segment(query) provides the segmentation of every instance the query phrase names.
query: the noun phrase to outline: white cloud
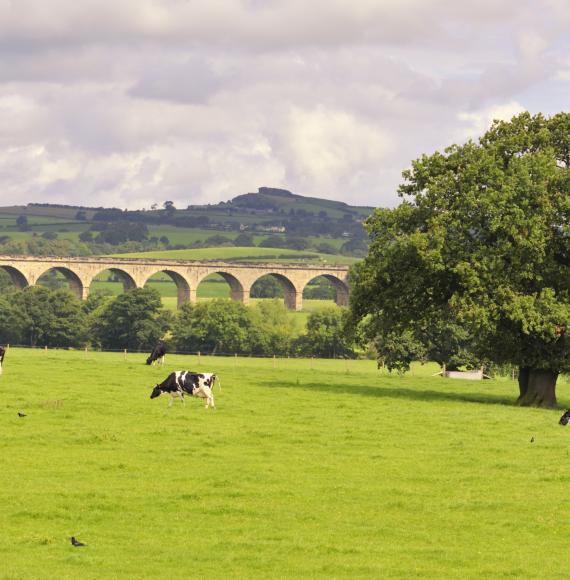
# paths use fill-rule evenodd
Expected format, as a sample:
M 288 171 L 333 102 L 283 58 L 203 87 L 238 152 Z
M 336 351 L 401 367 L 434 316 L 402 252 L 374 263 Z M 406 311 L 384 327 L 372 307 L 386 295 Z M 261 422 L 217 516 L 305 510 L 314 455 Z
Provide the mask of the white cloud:
M 515 101 L 487 108 L 474 112 L 462 112 L 458 114 L 458 119 L 468 126 L 462 128 L 458 138 L 471 138 L 475 139 L 489 129 L 494 120 L 499 120 L 508 121 L 525 110 L 521 104 Z
M 361 204 L 394 204 L 401 170 L 421 154 L 482 133 L 494 118 L 507 118 L 529 106 L 537 108 L 537 100 L 530 101 L 527 95 L 548 83 L 538 106 L 552 111 L 563 107 L 569 67 L 563 34 L 570 15 L 565 2 L 554 0 L 532 3 L 486 0 L 475 3 L 452 0 L 159 0 L 17 0 L 0 0 L 0 181 L 3 203 L 37 201 L 142 207 L 171 198 L 178 206 L 223 200 L 264 185 Z
M 319 106 L 313 110 L 306 110 L 295 108 L 291 111 L 288 129 L 284 136 L 283 146 L 287 152 L 287 156 L 290 160 L 289 173 L 292 180 L 300 185 L 303 190 L 320 191 L 323 197 L 330 197 L 342 182 L 345 188 L 358 174 L 369 169 L 371 164 L 381 164 L 384 152 L 388 149 L 388 139 L 378 129 L 363 122 L 343 111 L 332 110 Z

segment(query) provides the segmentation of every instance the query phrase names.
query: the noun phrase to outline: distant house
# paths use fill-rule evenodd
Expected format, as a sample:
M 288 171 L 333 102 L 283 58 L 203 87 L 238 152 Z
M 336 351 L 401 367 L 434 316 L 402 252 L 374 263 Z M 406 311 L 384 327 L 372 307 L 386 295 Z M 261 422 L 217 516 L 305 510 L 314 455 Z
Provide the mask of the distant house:
M 254 231 L 273 233 L 282 233 L 286 232 L 286 228 L 283 226 L 265 226 L 258 225 L 254 226 Z

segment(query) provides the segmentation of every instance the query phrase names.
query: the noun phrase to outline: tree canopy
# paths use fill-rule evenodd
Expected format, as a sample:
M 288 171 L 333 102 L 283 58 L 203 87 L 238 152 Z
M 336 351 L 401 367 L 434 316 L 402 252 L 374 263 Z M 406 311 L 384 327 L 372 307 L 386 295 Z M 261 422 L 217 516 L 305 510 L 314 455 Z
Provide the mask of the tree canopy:
M 569 295 L 570 235 L 570 114 L 561 113 L 550 118 L 522 113 L 508 122 L 498 121 L 476 142 L 470 141 L 418 159 L 403 173 L 404 181 L 398 190 L 403 202 L 395 209 L 377 209 L 365 224 L 372 241 L 368 255 L 352 272 L 352 312 L 355 320 L 371 319 L 376 333 L 388 335 L 409 333 L 419 341 L 429 328 L 447 320 L 466 329 L 470 338 L 470 347 L 477 356 L 500 364 L 509 363 L 519 366 L 520 403 L 547 406 L 556 404 L 555 386 L 558 373 L 570 370 L 570 345 L 567 334 L 570 317 Z
M 95 304 L 93 312 L 97 314 L 93 319 L 91 326 L 92 338 L 104 348 L 111 349 L 125 349 L 138 350 L 152 348 L 157 341 L 162 338 L 169 326 L 173 315 L 162 307 L 161 298 L 159 292 L 150 288 L 140 288 L 128 292 L 107 303 Z

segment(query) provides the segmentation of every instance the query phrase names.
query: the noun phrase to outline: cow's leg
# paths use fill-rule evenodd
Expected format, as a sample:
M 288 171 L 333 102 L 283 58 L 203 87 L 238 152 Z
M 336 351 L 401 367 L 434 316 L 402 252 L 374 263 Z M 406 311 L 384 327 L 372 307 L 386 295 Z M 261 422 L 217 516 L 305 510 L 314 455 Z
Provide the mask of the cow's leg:
M 167 406 L 172 407 L 173 401 L 174 399 L 171 395 L 169 403 L 169 405 Z
M 163 367 L 165 360 L 165 356 L 163 355 L 160 360 L 161 367 L 162 365 Z

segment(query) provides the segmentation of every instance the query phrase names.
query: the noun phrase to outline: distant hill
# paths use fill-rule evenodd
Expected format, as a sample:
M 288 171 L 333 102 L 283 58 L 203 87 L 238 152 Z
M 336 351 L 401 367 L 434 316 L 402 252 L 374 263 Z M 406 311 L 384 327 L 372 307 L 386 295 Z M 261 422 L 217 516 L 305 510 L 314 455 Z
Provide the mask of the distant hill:
M 111 208 L 35 203 L 19 206 L 0 207 L 0 252 L 25 253 L 43 253 L 54 252 L 60 255 L 68 251 L 72 254 L 107 254 L 113 245 L 115 252 L 154 251 L 188 248 L 215 247 L 234 244 L 293 249 L 342 254 L 360 257 L 365 253 L 368 239 L 362 224 L 375 208 L 363 206 L 352 206 L 344 202 L 302 196 L 284 189 L 260 187 L 257 192 L 246 193 L 216 204 L 192 205 L 177 209 L 171 201 L 165 201 L 160 209 L 156 204 L 151 210 L 126 210 Z
M 213 215 L 226 216 L 230 214 L 237 214 L 252 215 L 252 211 L 260 214 L 285 213 L 300 210 L 299 215 L 326 215 L 330 218 L 338 218 L 344 215 L 349 214 L 358 218 L 364 218 L 371 214 L 374 208 L 370 206 L 352 206 L 344 202 L 302 196 L 283 189 L 264 187 L 259 187 L 258 192 L 241 194 L 227 201 L 216 204 L 190 205 L 186 209 L 175 208 L 177 215 L 186 215 L 193 212 L 207 213 Z M 0 214 L 43 216 L 67 220 L 74 219 L 78 211 L 83 211 L 87 219 L 92 219 L 95 214 L 102 212 L 113 212 L 117 215 L 147 214 L 150 219 L 169 212 L 163 208 L 151 210 L 136 210 L 126 211 L 116 208 L 92 207 L 45 203 L 30 203 L 26 205 L 0 207 Z
M 237 211 L 241 209 L 259 211 L 264 211 L 268 213 L 287 213 L 292 211 L 301 216 L 311 215 L 322 216 L 326 215 L 330 218 L 338 218 L 348 214 L 360 218 L 365 218 L 373 211 L 373 207 L 351 206 L 342 202 L 302 196 L 293 193 L 287 190 L 265 187 L 260 187 L 256 193 L 248 193 L 238 196 L 227 202 L 223 202 L 213 207 L 220 207 L 224 209 L 231 208 Z M 190 206 L 195 209 L 201 206 Z

